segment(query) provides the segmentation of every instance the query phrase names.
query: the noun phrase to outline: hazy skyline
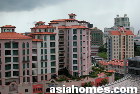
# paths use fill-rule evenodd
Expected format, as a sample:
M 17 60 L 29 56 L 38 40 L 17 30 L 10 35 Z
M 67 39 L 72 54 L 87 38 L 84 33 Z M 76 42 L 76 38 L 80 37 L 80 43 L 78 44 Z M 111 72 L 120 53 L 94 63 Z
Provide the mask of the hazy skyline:
M 114 19 L 116 16 L 117 15 L 124 16 L 124 14 L 127 14 L 130 19 L 131 25 L 135 30 L 135 35 L 140 28 L 140 17 L 139 8 L 140 0 L 94 0 L 0 0 L 0 26 L 7 25 L 13 25 L 17 27 L 16 30 L 16 32 L 30 32 L 30 28 L 34 26 L 34 22 L 39 21 L 45 21 L 47 25 L 51 20 L 58 19 L 68 18 L 68 15 L 66 15 L 70 13 L 74 13 L 77 15 L 76 19 L 79 20 L 84 20 L 89 22 L 93 24 L 95 28 L 96 27 L 97 27 L 102 30 L 106 27 L 112 27 L 114 24 Z

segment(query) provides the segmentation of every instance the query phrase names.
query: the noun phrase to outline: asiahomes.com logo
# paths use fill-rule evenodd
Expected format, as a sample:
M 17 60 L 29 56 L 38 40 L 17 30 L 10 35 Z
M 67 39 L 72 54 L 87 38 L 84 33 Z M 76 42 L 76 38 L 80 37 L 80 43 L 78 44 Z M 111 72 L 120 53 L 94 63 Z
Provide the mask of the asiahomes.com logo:
M 73 85 L 70 87 L 65 87 L 65 85 L 61 86 L 63 87 L 50 87 L 50 93 L 135 93 L 133 94 L 137 93 L 137 87 L 119 87 L 121 88 L 117 87 L 114 87 L 113 91 L 112 89 L 111 91 L 110 87 L 103 87 L 105 88 L 101 87 L 77 87 Z

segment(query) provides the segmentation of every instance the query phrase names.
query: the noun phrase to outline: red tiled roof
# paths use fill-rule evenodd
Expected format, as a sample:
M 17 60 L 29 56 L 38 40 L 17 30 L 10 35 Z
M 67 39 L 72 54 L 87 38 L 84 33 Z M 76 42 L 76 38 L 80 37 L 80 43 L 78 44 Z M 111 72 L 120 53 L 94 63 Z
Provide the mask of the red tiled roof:
M 44 23 L 46 22 L 39 21 L 37 23 L 36 21 L 36 25 L 38 23 Z
M 99 61 L 100 64 L 105 65 L 113 65 L 118 66 L 116 65 L 120 66 L 124 66 L 124 62 L 123 62 L 120 60 L 113 60 L 108 62 L 104 61 Z M 128 66 L 128 63 L 126 63 L 126 66 Z
M 51 28 L 55 28 L 55 27 L 48 25 L 41 25 L 36 27 L 30 28 L 32 29 L 40 29 Z
M 32 39 L 32 41 L 39 42 L 44 41 L 41 39 Z
M 23 35 L 19 33 L 13 32 L 2 32 L 4 33 L 0 33 L 0 39 L 33 39 L 31 37 Z
M 2 28 L 17 28 L 15 26 L 9 25 L 5 25 L 5 26 L 0 27 Z
M 109 70 L 106 72 L 116 72 L 113 70 Z
M 73 25 L 71 26 L 58 26 L 58 28 L 62 28 L 63 30 L 63 28 L 67 29 L 72 28 L 84 28 L 84 29 L 88 27 L 77 25 Z
M 74 19 L 56 19 L 58 20 L 53 20 L 49 22 L 59 22 L 72 21 L 78 21 Z
M 109 31 L 111 35 L 134 35 L 132 31 L 131 30 L 127 30 L 123 27 L 118 27 L 119 30 L 117 31 Z M 125 33 L 122 33 L 123 32 Z
M 31 35 L 37 35 L 40 34 L 38 35 L 47 34 L 57 34 L 53 32 L 37 32 L 35 33 L 31 33 Z
M 58 22 L 51 22 L 48 24 L 58 24 Z

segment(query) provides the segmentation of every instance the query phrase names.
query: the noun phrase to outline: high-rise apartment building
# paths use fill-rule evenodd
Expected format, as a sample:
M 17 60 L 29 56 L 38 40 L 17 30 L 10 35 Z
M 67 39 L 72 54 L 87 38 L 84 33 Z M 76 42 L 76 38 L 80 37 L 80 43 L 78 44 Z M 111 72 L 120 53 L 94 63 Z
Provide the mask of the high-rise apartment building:
M 122 60 L 129 57 L 134 57 L 134 39 L 133 41 L 134 35 L 131 30 L 126 30 L 126 29 L 122 27 L 118 27 L 118 30 L 110 31 L 108 37 L 107 42 L 107 46 L 108 60 L 109 60 L 115 59 Z
M 0 74 L 0 85 L 9 85 L 11 81 L 12 82 L 16 82 L 17 84 L 22 83 L 25 81 L 28 82 L 32 82 L 32 38 L 15 32 L 15 26 L 7 25 L 2 27 L 1 26 L 0 41 Z
M 91 63 L 90 51 L 91 53 L 90 44 L 91 46 L 90 41 L 91 41 L 90 36 L 90 31 L 88 27 L 89 25 L 89 23 L 85 21 L 80 21 L 76 20 L 76 15 L 72 13 L 70 14 L 69 15 L 69 19 L 63 19 L 53 20 L 48 24 L 51 26 L 52 26 L 56 27 L 57 33 L 58 31 L 59 43 L 58 41 L 59 47 L 59 69 L 64 68 L 64 67 L 68 68 L 68 69 L 70 73 L 71 74 L 75 76 L 88 75 L 90 71 Z
M 96 27 L 94 28 L 89 29 L 91 30 L 91 54 L 92 56 L 96 56 L 98 53 L 98 51 L 99 47 L 103 45 L 103 34 L 102 30 L 101 30 Z

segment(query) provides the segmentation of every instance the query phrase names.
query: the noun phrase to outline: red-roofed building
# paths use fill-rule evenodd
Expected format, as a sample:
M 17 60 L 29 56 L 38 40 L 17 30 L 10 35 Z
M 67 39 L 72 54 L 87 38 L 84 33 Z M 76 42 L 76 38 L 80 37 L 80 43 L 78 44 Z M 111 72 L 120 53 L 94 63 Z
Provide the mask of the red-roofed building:
M 133 41 L 134 36 L 133 32 L 130 30 L 128 30 L 123 27 L 118 27 L 118 30 L 109 31 L 108 37 L 107 40 L 107 46 L 108 50 L 107 48 L 108 56 L 108 60 L 117 59 L 122 60 L 129 57 L 134 57 L 134 39 Z
M 118 73 L 123 74 L 125 73 L 124 68 L 125 64 L 123 60 L 120 60 L 114 59 L 108 62 L 106 61 L 99 61 L 98 64 L 103 67 L 108 71 L 106 72 L 114 72 Z M 128 62 L 127 61 L 126 66 L 128 66 Z

